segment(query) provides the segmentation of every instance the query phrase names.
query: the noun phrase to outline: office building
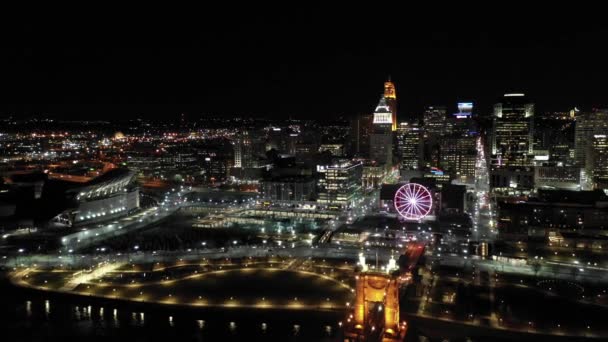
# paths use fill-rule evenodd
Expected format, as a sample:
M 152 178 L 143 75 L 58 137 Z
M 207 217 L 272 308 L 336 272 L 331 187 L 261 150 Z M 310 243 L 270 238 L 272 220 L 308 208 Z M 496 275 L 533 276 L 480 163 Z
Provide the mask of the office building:
M 454 113 L 446 119 L 445 128 L 444 134 L 462 136 L 464 135 L 469 136 L 477 135 L 477 128 L 474 120 L 473 119 L 473 102 L 461 102 L 457 104 L 458 112 Z
M 491 152 L 492 156 L 492 164 L 496 166 L 528 166 L 532 165 L 534 124 L 534 104 L 529 101 L 524 94 L 516 93 L 512 94 L 505 94 L 501 101 L 494 106 Z
M 263 179 L 260 183 L 261 192 L 264 199 L 270 201 L 297 201 L 295 202 L 309 201 L 313 200 L 316 185 L 313 177 L 307 176 L 280 176 Z
M 531 167 L 524 167 L 507 166 L 503 167 L 490 169 L 490 186 L 494 194 L 498 196 L 511 197 L 509 196 L 520 197 L 524 197 L 530 194 L 534 187 L 534 169 Z
M 317 165 L 318 180 L 317 185 L 318 203 L 332 209 L 345 209 L 351 206 L 356 194 L 360 191 L 361 187 L 362 169 L 362 163 L 353 161 L 346 159 L 335 159 L 332 163 L 324 165 Z
M 397 139 L 397 144 L 398 154 L 401 160 L 401 164 L 400 168 L 404 170 L 418 170 L 420 167 L 420 162 L 422 154 L 422 131 L 419 125 L 416 123 L 401 122 L 398 126 L 396 131 Z
M 587 166 L 586 159 L 587 154 L 589 151 L 589 144 L 592 140 L 594 135 L 608 134 L 608 109 L 596 109 L 591 112 L 577 113 L 576 115 L 575 132 L 575 140 L 574 144 L 575 152 L 575 157 L 576 163 L 582 167 Z
M 243 131 L 236 137 L 234 145 L 234 168 L 248 168 L 253 167 L 253 161 L 254 157 L 253 148 L 253 144 L 251 138 L 248 131 Z
M 476 137 L 472 136 L 454 134 L 443 138 L 442 139 L 440 145 L 441 146 L 440 155 L 440 165 L 442 169 L 450 174 L 455 178 L 464 183 L 470 183 L 474 182 L 477 156 Z
M 591 185 L 593 189 L 608 189 L 608 132 L 605 134 L 594 134 L 589 143 L 588 152 L 586 158 L 586 172 L 591 181 Z
M 392 120 L 392 113 L 390 108 L 387 103 L 386 98 L 382 96 L 374 113 L 372 133 L 370 137 L 370 158 L 379 164 L 388 167 L 392 166 L 393 143 Z
M 424 132 L 425 138 L 436 138 L 440 137 L 446 133 L 446 122 L 447 108 L 444 106 L 430 106 L 425 109 L 423 116 Z
M 358 156 L 360 157 L 369 155 L 370 138 L 372 133 L 373 125 L 373 114 L 364 114 L 358 116 L 351 121 L 350 142 L 349 149 L 349 153 L 353 156 Z

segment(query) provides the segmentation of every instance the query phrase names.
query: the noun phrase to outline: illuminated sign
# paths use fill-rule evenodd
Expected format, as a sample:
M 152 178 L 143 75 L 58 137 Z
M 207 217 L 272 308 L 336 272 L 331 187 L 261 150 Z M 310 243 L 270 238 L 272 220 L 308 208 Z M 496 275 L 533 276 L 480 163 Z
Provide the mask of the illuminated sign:
M 437 175 L 443 175 L 444 173 L 441 169 L 434 167 L 432 167 L 430 171 L 432 174 Z
M 373 123 L 376 124 L 392 124 L 392 113 L 388 112 L 390 113 L 376 113 L 374 114 Z
M 471 112 L 473 108 L 473 103 L 471 102 L 461 102 L 457 104 L 459 112 Z

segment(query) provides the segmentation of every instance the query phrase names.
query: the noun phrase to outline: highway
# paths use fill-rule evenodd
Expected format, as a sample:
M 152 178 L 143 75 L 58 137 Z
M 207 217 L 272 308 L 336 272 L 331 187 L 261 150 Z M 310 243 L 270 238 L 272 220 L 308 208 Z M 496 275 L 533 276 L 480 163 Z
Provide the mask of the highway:
M 532 276 L 536 275 L 540 278 L 548 278 L 568 280 L 587 281 L 608 284 L 608 268 L 592 266 L 582 266 L 572 264 L 547 262 L 542 265 L 536 274 L 533 266 L 528 264 L 516 265 L 494 260 L 476 259 L 469 257 L 466 259 L 458 255 L 443 255 L 439 258 L 434 258 L 442 265 L 463 268 L 467 266 L 475 265 L 479 268 L 488 271 Z
M 16 266 L 43 265 L 47 267 L 70 265 L 76 267 L 83 267 L 101 262 L 150 262 L 173 261 L 178 259 L 189 260 L 196 260 L 203 257 L 210 258 L 226 258 L 263 257 L 274 255 L 283 257 L 340 259 L 357 260 L 361 249 L 356 247 L 345 247 L 325 245 L 320 247 L 300 246 L 268 249 L 266 245 L 260 246 L 239 246 L 226 249 L 204 249 L 187 251 L 165 252 L 142 252 L 107 254 L 96 254 L 98 255 L 72 253 L 67 255 L 63 254 L 29 254 L 20 256 L 3 258 L 0 263 L 12 267 Z M 375 260 L 376 254 L 380 263 L 386 263 L 391 257 L 391 249 L 365 249 L 364 252 L 368 260 Z

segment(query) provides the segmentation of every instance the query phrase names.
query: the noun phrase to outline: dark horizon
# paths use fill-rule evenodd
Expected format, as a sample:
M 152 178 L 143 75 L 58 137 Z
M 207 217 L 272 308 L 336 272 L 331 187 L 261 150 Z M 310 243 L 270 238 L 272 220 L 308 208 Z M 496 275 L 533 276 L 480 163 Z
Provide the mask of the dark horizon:
M 397 89 L 399 119 L 404 120 L 420 113 L 426 105 L 446 105 L 453 109 L 457 101 L 473 101 L 478 115 L 490 113 L 492 105 L 506 92 L 524 92 L 537 105 L 537 111 L 566 111 L 576 106 L 583 109 L 608 105 L 608 98 L 602 85 L 608 77 L 608 69 L 598 48 L 608 36 L 608 30 L 590 28 L 586 31 L 550 30 L 539 24 L 524 29 L 479 31 L 468 29 L 428 31 L 421 32 L 408 27 L 394 29 L 390 34 L 376 35 L 361 28 L 345 29 L 336 24 L 315 26 L 309 22 L 292 24 L 285 20 L 277 23 L 258 22 L 209 31 L 204 27 L 181 27 L 165 32 L 160 29 L 142 32 L 79 32 L 67 37 L 49 39 L 58 32 L 45 32 L 32 28 L 26 31 L 27 47 L 2 48 L 3 63 L 0 71 L 3 76 L 0 99 L 0 115 L 32 116 L 48 114 L 57 118 L 74 119 L 171 118 L 174 114 L 185 113 L 194 120 L 206 113 L 215 115 L 277 118 L 291 117 L 315 119 L 342 116 L 348 117 L 372 112 L 382 92 L 383 83 L 390 75 Z M 201 32 L 192 37 L 181 37 L 180 32 Z

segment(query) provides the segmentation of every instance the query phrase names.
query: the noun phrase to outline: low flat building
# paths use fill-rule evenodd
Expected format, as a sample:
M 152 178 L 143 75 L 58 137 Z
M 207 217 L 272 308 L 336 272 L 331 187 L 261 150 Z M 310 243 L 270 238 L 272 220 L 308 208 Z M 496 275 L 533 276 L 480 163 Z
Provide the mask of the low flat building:
M 498 203 L 498 229 L 502 239 L 518 239 L 537 238 L 544 239 L 549 237 L 550 233 L 574 233 L 587 236 L 608 236 L 608 196 L 601 190 L 589 191 L 544 190 L 538 190 L 538 195 L 527 200 L 515 203 Z

